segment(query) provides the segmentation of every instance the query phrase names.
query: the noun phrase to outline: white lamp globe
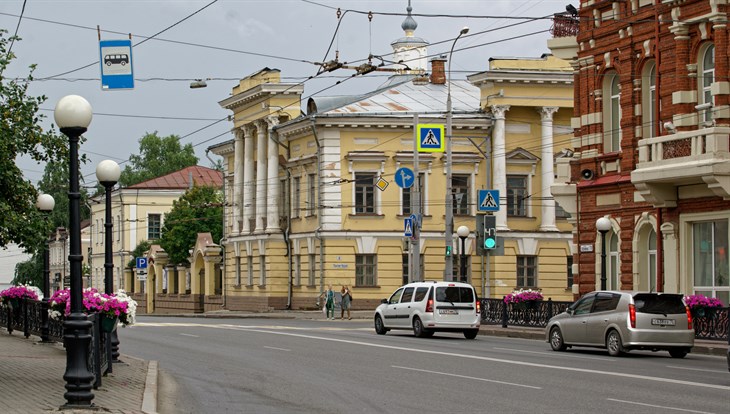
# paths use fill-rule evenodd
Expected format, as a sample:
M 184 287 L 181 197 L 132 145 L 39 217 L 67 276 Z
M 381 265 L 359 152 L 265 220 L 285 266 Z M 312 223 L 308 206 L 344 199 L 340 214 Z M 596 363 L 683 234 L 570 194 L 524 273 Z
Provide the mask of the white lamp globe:
M 51 195 L 47 194 L 40 194 L 37 199 L 36 206 L 39 210 L 46 212 L 52 211 L 55 205 L 55 200 Z
M 469 228 L 467 226 L 461 225 L 463 226 L 458 227 L 457 231 L 457 235 L 462 238 L 465 238 L 469 236 L 470 232 Z
M 92 108 L 88 101 L 82 97 L 77 95 L 67 95 L 59 100 L 54 110 L 54 119 L 59 128 L 69 128 L 74 127 L 87 128 L 91 122 L 92 116 Z
M 96 172 L 97 179 L 102 183 L 108 182 L 109 183 L 114 183 L 118 182 L 121 173 L 119 164 L 112 160 L 103 160 L 97 165 Z
M 596 222 L 596 229 L 600 232 L 606 232 L 610 230 L 611 228 L 611 221 L 606 217 L 600 217 Z

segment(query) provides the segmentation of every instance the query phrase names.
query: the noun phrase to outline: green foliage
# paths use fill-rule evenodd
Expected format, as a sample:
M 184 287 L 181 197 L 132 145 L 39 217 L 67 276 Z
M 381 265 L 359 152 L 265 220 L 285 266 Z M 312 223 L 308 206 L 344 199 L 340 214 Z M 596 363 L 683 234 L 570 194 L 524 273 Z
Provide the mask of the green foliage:
M 126 267 L 131 269 L 135 268 L 136 264 L 136 257 L 142 257 L 149 249 L 152 244 L 150 241 L 144 240 L 138 244 L 131 254 L 132 258 L 128 263 Z
M 25 156 L 39 163 L 51 163 L 67 158 L 68 150 L 67 141 L 53 131 L 44 131 L 40 125 L 44 115 L 38 113 L 40 105 L 46 100 L 46 96 L 34 97 L 28 95 L 28 89 L 35 67 L 31 66 L 27 77 L 23 79 L 9 79 L 2 76 L 6 68 L 15 57 L 13 53 L 6 53 L 11 39 L 6 37 L 7 31 L 0 28 L 0 247 L 15 243 L 30 252 L 34 252 L 41 244 L 47 233 L 47 229 L 35 206 L 38 194 L 32 183 L 23 177 L 23 173 L 16 163 L 17 158 Z
M 38 185 L 40 192 L 51 195 L 54 199 L 55 205 L 48 218 L 49 222 L 49 233 L 58 227 L 63 227 L 68 228 L 69 224 L 69 207 L 68 190 L 69 184 L 68 161 L 66 159 L 56 162 L 49 162 L 44 169 L 44 174 Z M 86 201 L 89 197 L 88 191 L 83 187 L 79 189 L 81 194 L 80 209 L 80 217 L 82 221 L 90 217 L 90 210 Z
M 221 191 L 214 187 L 199 187 L 195 186 L 173 203 L 173 208 L 165 217 L 165 221 L 162 231 L 162 236 L 159 243 L 168 255 L 170 263 L 175 264 L 186 263 L 189 256 L 189 250 L 193 247 L 199 233 L 210 232 L 214 241 L 222 239 L 222 218 L 223 212 Z
M 119 180 L 120 186 L 125 187 L 168 174 L 190 166 L 197 165 L 198 161 L 191 143 L 181 147 L 179 136 L 173 135 L 161 138 L 155 132 L 146 134 L 140 141 L 139 155 L 133 154 L 129 157 L 130 162 L 122 172 Z

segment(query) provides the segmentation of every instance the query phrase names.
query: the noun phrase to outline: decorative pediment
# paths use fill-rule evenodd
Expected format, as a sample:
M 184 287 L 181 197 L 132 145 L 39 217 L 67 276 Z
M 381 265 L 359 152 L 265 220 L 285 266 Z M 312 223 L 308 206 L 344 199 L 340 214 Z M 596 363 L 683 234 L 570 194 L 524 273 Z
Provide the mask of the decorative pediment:
M 528 151 L 519 147 L 511 151 L 506 154 L 506 159 L 507 163 L 518 164 L 535 164 L 541 159 Z

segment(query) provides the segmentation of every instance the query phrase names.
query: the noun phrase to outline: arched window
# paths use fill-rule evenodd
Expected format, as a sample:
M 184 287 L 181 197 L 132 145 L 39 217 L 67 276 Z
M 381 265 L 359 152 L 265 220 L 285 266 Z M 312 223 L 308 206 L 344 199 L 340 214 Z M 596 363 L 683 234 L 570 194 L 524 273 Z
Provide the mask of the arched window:
M 644 139 L 656 136 L 656 107 L 657 103 L 656 92 L 656 65 L 654 61 L 645 64 L 642 77 L 642 125 Z
M 711 92 L 711 87 L 715 80 L 715 48 L 713 44 L 709 44 L 701 49 L 699 62 L 701 66 L 698 68 L 699 78 L 699 105 L 709 104 L 714 106 L 714 99 Z M 702 111 L 700 115 L 700 123 L 706 125 L 712 123 L 712 107 L 710 106 Z
M 620 124 L 621 118 L 621 108 L 620 104 L 621 96 L 621 92 L 618 73 L 610 72 L 605 75 L 603 88 L 604 104 L 604 152 L 615 152 L 620 150 L 621 132 L 621 128 Z
M 647 245 L 648 285 L 651 292 L 657 292 L 657 237 L 656 232 L 652 229 L 648 236 Z
M 613 290 L 621 290 L 620 279 L 620 274 L 619 270 L 620 264 L 619 260 L 618 237 L 615 232 L 611 231 L 609 234 L 607 258 L 607 273 L 608 275 L 607 288 Z

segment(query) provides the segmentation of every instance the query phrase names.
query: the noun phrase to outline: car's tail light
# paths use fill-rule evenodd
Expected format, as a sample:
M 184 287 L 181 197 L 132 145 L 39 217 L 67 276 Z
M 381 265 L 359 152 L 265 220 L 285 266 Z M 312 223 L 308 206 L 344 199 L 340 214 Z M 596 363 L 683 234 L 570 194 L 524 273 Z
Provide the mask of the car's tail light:
M 629 304 L 629 314 L 630 324 L 631 328 L 636 328 L 636 312 L 635 305 L 633 304 Z
M 476 303 L 476 312 L 479 316 L 481 313 L 481 304 L 479 300 L 477 300 Z
M 690 309 L 688 306 L 685 306 L 687 318 L 687 321 L 688 329 L 693 329 L 693 320 Z
M 434 304 L 433 299 L 428 299 L 426 307 L 425 312 L 432 313 L 433 313 L 433 308 Z

